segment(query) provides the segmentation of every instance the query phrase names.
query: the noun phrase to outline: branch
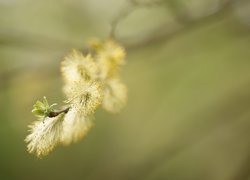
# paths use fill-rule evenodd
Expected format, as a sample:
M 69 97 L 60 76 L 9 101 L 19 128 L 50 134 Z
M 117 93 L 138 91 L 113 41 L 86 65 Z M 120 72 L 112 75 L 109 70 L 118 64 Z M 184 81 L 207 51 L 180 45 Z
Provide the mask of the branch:
M 51 112 L 49 113 L 48 117 L 52 118 L 57 116 L 61 114 L 61 113 L 65 113 L 65 114 L 69 111 L 70 107 L 67 107 L 66 109 L 56 112 Z
M 233 180 L 247 180 L 250 175 L 249 168 L 250 170 L 250 154 L 248 154 L 244 162 L 239 169 L 237 174 L 231 179 Z
M 141 3 L 135 0 L 128 0 L 129 4 L 130 2 L 130 7 L 126 9 L 125 9 L 118 14 L 111 23 L 111 29 L 109 37 L 114 38 L 116 37 L 116 31 L 119 24 L 122 21 L 129 15 L 137 9 L 140 8 L 158 6 L 164 3 L 164 1 L 160 0 L 161 1 L 156 1 L 144 3 Z
M 146 46 L 154 44 L 154 43 L 163 42 L 172 38 L 179 34 L 185 30 L 198 25 L 206 23 L 209 21 L 213 21 L 219 17 L 220 16 L 224 16 L 230 9 L 231 11 L 231 3 L 235 0 L 227 0 L 223 3 L 221 3 L 221 5 L 216 12 L 213 13 L 202 17 L 198 19 L 192 19 L 188 17 L 185 19 L 181 18 L 184 16 L 175 17 L 180 20 L 177 22 L 181 23 L 175 26 L 171 25 L 169 25 L 169 23 L 164 24 L 149 35 L 144 40 L 133 43 L 129 43 L 128 41 L 124 43 L 127 50 L 137 50 Z M 136 39 L 132 37 L 131 37 L 130 39 Z
M 170 39 L 175 37 L 185 30 L 194 27 L 203 23 L 204 24 L 210 21 L 214 21 L 219 16 L 223 15 L 230 10 L 231 3 L 236 0 L 223 0 L 223 3 L 221 3 L 221 7 L 214 13 L 198 19 L 188 19 L 188 21 L 183 21 L 177 21 L 181 24 L 174 26 L 170 25 L 172 29 L 170 31 L 170 26 L 168 23 L 164 24 L 149 35 L 144 39 L 140 41 L 132 43 L 127 40 L 121 40 L 125 46 L 128 51 L 137 50 L 156 43 L 160 42 L 164 42 Z M 0 41 L 6 39 L 11 39 L 10 43 L 16 42 L 18 39 L 19 47 L 23 47 L 23 45 L 28 45 L 29 49 L 31 46 L 34 48 L 38 41 L 29 41 L 29 39 L 47 39 L 41 42 L 49 42 L 50 47 L 62 47 L 66 48 L 73 47 L 78 47 L 77 45 L 69 42 L 65 42 L 60 40 L 41 37 L 37 35 L 33 35 L 27 34 L 20 32 L 16 33 L 12 32 L 11 34 L 4 34 L 0 32 Z M 152 1 L 151 3 L 142 4 L 135 0 L 130 0 L 132 8 L 128 10 L 128 9 L 121 12 L 120 15 L 111 22 L 111 29 L 110 36 L 115 38 L 115 34 L 117 27 L 122 20 L 135 10 L 135 7 L 153 7 Z M 10 78 L 17 75 L 21 72 L 24 72 L 29 67 L 25 66 L 24 67 L 20 67 L 0 73 L 0 82 L 8 82 Z M 38 66 L 37 69 L 42 71 L 51 65 L 50 63 L 46 63 L 42 62 L 44 64 Z M 177 3 L 173 4 L 169 3 L 173 6 L 169 8 L 175 9 L 173 8 L 179 9 Z M 0 84 L 0 90 L 2 90 L 6 83 L 2 83 L 4 84 Z M 154 2 L 154 6 L 159 5 L 161 1 L 157 1 L 158 3 Z M 51 45 L 50 42 L 54 42 L 56 44 Z M 13 34 L 22 34 L 17 36 Z M 129 39 L 135 39 L 133 36 Z M 184 16 L 180 16 L 179 15 L 179 19 Z

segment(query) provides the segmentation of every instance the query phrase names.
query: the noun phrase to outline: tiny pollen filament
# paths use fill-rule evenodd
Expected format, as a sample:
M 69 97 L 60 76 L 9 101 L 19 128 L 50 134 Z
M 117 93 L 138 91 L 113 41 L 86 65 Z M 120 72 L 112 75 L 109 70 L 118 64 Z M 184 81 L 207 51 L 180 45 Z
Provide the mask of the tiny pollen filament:
M 120 70 L 125 61 L 125 49 L 112 39 L 102 41 L 100 40 L 91 41 L 89 44 L 89 48 L 91 53 L 85 54 L 77 50 L 73 50 L 67 55 L 66 55 L 61 64 L 61 73 L 64 81 L 63 90 L 66 98 L 64 107 L 60 110 L 54 110 L 55 103 L 50 106 L 45 96 L 42 102 L 38 101 L 34 104 L 32 113 L 39 119 L 29 126 L 30 134 L 25 139 L 28 152 L 34 154 L 38 157 L 42 157 L 48 154 L 59 144 L 66 145 L 79 141 L 86 135 L 93 125 L 93 117 L 98 107 L 101 107 L 109 112 L 116 113 L 120 111 L 125 106 L 127 99 L 127 89 L 120 77 Z

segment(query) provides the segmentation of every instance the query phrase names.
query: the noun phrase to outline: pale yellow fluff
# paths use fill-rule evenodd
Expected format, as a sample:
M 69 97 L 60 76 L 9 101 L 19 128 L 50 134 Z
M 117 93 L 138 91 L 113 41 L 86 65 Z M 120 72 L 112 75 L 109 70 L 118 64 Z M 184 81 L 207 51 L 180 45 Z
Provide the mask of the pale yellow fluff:
M 32 125 L 28 126 L 30 127 L 30 131 L 31 133 L 26 137 L 25 142 L 27 142 L 28 143 L 27 148 L 28 152 L 33 153 L 39 157 L 45 156 L 46 155 L 53 150 L 60 140 L 62 133 L 63 128 L 62 124 L 64 115 L 64 113 L 61 114 L 56 117 L 52 118 L 47 117 L 43 120 L 35 121 Z
M 80 106 L 84 114 L 86 115 L 94 113 L 98 106 L 101 104 L 103 96 L 101 84 L 100 82 L 92 81 L 87 82 L 83 81 L 79 81 L 79 82 L 72 83 L 69 87 L 69 85 L 65 85 L 65 89 L 64 90 L 66 95 L 68 99 L 67 102 L 71 104 L 76 104 Z
M 61 64 L 61 70 L 63 78 L 66 84 L 84 80 L 87 81 L 91 79 L 96 79 L 98 74 L 98 68 L 91 55 L 89 54 L 85 56 L 79 51 L 73 49 L 71 53 L 65 57 Z
M 62 144 L 67 145 L 68 145 L 73 142 L 76 142 L 83 138 L 87 133 L 90 129 L 92 125 L 92 117 L 89 115 L 85 115 L 84 111 L 83 110 L 80 106 L 79 104 L 73 104 L 70 109 L 68 113 L 65 116 L 63 123 L 63 133 L 60 140 Z
M 125 51 L 123 47 L 122 47 L 114 41 L 110 39 L 102 42 L 97 40 L 90 42 L 91 47 L 96 51 L 95 59 L 97 63 L 97 65 L 99 69 L 99 77 L 101 80 L 105 80 L 109 78 L 112 78 L 118 75 L 121 64 L 122 65 L 126 62 L 124 61 L 125 55 Z
M 106 110 L 110 112 L 116 113 L 120 111 L 125 105 L 127 101 L 127 89 L 125 85 L 119 80 L 121 79 L 110 79 L 106 81 L 106 82 L 103 89 L 104 99 L 103 97 L 102 107 Z

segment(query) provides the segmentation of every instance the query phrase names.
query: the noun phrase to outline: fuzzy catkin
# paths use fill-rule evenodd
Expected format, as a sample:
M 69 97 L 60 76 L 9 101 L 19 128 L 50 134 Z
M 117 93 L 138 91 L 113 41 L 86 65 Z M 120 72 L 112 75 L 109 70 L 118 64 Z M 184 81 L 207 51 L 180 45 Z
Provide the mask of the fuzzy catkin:
M 106 110 L 113 113 L 117 113 L 125 106 L 127 99 L 127 89 L 120 77 L 120 71 L 121 67 L 125 62 L 125 50 L 118 43 L 111 39 L 103 41 L 97 40 L 94 42 L 90 43 L 90 53 L 86 54 L 86 55 L 77 50 L 73 49 L 68 55 L 66 55 L 61 64 L 61 71 L 64 83 L 63 90 L 66 98 L 65 102 L 68 108 L 64 111 L 54 112 L 53 108 L 54 104 L 50 106 L 45 97 L 43 102 L 38 101 L 34 106 L 32 111 L 39 119 L 30 126 L 30 134 L 26 137 L 25 142 L 29 144 L 27 146 L 28 152 L 33 153 L 39 157 L 45 156 L 54 149 L 55 146 L 59 144 L 68 145 L 82 139 L 88 132 L 92 126 L 94 114 L 98 107 L 102 107 Z

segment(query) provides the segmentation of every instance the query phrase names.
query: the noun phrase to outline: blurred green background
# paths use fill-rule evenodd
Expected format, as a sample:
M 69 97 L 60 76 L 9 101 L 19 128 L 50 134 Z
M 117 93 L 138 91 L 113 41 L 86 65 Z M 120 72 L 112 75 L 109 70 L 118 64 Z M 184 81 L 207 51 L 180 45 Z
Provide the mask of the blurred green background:
M 108 180 L 245 180 L 250 179 L 250 18 L 250 0 L 166 0 L 162 1 L 146 0 L 51 0 L 0 0 L 0 180 L 7 180 L 70 180 L 97 180 L 101 179 Z M 62 102 L 63 98 L 60 71 L 60 62 L 65 54 L 72 48 L 84 49 L 84 43 L 91 37 L 105 38 L 109 36 L 112 26 L 119 42 L 127 48 L 127 62 L 122 71 L 122 76 L 129 89 L 129 100 L 125 109 L 120 114 L 111 114 L 99 109 L 95 116 L 95 125 L 83 141 L 66 147 L 58 147 L 47 157 L 40 159 L 27 153 L 24 139 L 27 134 L 27 125 L 36 119 L 31 114 L 32 104 L 46 95 L 50 103 Z

